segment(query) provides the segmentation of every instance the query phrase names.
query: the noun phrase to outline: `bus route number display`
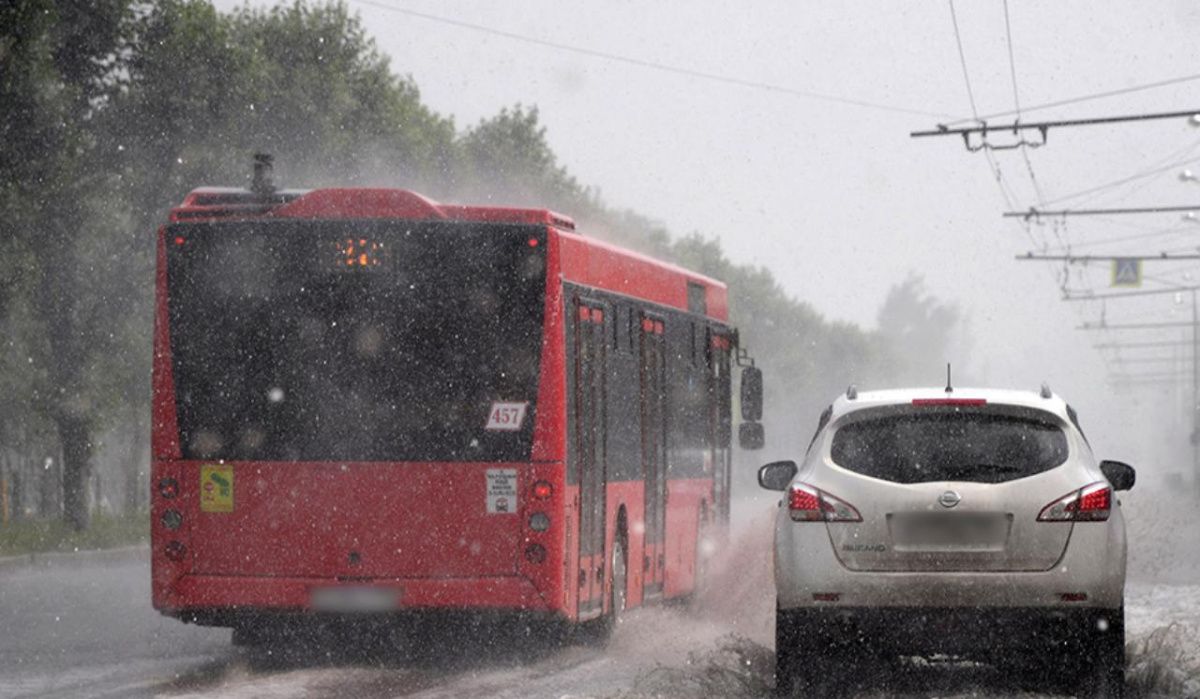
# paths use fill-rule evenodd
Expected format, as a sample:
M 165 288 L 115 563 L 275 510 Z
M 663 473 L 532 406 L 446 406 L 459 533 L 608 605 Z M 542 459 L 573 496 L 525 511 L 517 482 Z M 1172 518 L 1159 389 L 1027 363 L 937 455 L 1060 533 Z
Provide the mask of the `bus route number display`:
M 493 402 L 490 409 L 485 429 L 492 431 L 519 431 L 525 418 L 528 402 Z
M 343 270 L 367 269 L 374 270 L 381 269 L 385 254 L 383 242 L 373 239 L 360 237 L 340 239 L 334 242 L 335 252 L 334 262 L 337 268 Z

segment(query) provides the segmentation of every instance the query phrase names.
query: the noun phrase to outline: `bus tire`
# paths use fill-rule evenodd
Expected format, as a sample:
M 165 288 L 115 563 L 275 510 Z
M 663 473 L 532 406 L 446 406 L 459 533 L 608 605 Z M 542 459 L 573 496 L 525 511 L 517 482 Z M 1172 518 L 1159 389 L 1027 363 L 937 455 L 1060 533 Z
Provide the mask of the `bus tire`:
M 258 625 L 241 625 L 233 627 L 232 631 L 231 640 L 232 645 L 236 647 L 246 647 L 248 648 L 259 647 L 267 644 L 270 637 L 269 632 L 260 624 Z
M 693 587 L 688 597 L 688 608 L 694 612 L 702 612 L 706 601 L 706 590 L 710 571 L 709 558 L 704 549 L 707 529 L 706 518 L 706 508 L 702 507 L 698 520 L 693 565 Z
M 618 623 L 626 608 L 628 588 L 628 577 L 627 558 L 624 542 L 621 537 L 617 537 L 614 543 L 611 567 L 610 611 L 609 616 L 609 624 L 614 628 Z
M 585 623 L 578 631 L 577 638 L 587 645 L 596 646 L 603 646 L 607 644 L 619 623 L 625 609 L 627 594 L 627 557 L 625 551 L 625 544 L 620 536 L 614 542 L 612 557 L 609 568 L 611 577 L 609 596 L 608 612 L 599 618 Z

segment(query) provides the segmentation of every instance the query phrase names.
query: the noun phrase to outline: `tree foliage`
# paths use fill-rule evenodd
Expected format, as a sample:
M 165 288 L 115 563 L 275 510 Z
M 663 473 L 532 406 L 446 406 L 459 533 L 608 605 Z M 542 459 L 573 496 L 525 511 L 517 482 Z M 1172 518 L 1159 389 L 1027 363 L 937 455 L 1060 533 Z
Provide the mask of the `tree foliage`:
M 204 184 L 245 184 L 250 153 L 267 150 L 277 156 L 279 180 L 299 187 L 371 185 L 406 186 L 447 199 L 555 208 L 579 219 L 586 229 L 729 282 L 733 315 L 747 343 L 769 357 L 765 364 L 778 400 L 805 408 L 839 390 L 848 377 L 876 378 L 904 366 L 895 348 L 930 353 L 959 317 L 927 297 L 911 279 L 892 292 L 882 312 L 879 333 L 827 321 L 811 306 L 788 296 L 767 269 L 732 263 L 715 239 L 695 234 L 680 238 L 635 212 L 610 208 L 559 163 L 534 107 L 513 106 L 462 131 L 424 103 L 414 81 L 398 74 L 343 3 L 294 2 L 263 10 L 247 7 L 223 14 L 203 0 L 95 0 L 18 0 L 0 5 L 0 209 L 0 325 L 8 338 L 0 347 L 0 390 L 23 399 L 0 412 L 0 447 L 20 451 L 51 433 L 62 456 L 62 494 L 66 518 L 79 529 L 87 525 L 87 483 L 98 436 L 115 422 L 139 421 L 138 435 L 147 431 L 153 276 L 152 230 L 189 189 Z M 136 486 L 135 464 L 124 478 Z

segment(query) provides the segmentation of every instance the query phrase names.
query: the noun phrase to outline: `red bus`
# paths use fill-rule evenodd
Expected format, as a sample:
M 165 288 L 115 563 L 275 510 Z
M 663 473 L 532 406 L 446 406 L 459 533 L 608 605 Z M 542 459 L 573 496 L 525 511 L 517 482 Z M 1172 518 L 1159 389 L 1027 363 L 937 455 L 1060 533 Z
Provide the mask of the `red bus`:
M 701 535 L 721 535 L 729 514 L 732 365 L 738 363 L 737 334 L 727 322 L 727 288 L 718 281 L 579 234 L 570 218 L 545 210 L 444 205 L 399 189 L 240 190 L 204 188 L 191 192 L 158 232 L 153 381 L 152 604 L 163 613 L 193 623 L 231 627 L 246 640 L 273 621 L 416 611 L 507 612 L 607 627 L 623 608 L 688 595 L 696 587 Z M 761 374 L 743 380 L 743 417 L 757 419 Z M 761 425 L 750 420 L 741 426 L 745 445 L 761 447 Z

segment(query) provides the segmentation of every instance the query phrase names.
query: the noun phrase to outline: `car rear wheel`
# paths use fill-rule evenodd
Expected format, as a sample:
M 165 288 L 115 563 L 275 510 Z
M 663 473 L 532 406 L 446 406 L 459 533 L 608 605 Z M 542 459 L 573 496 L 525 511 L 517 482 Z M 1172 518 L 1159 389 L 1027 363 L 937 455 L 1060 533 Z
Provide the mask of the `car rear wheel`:
M 844 649 L 828 641 L 826 629 L 820 617 L 804 610 L 776 610 L 776 661 L 775 674 L 777 695 L 783 697 L 799 696 L 828 697 L 838 696 L 845 688 L 841 680 L 848 662 L 852 663 L 854 658 L 848 658 Z
M 1118 699 L 1124 696 L 1125 678 L 1125 644 L 1124 611 L 1122 607 L 1112 613 L 1100 618 L 1087 635 L 1082 639 L 1082 647 L 1075 663 L 1077 686 L 1082 690 L 1080 696 L 1098 699 Z
M 777 609 L 775 635 L 775 686 L 777 695 L 783 697 L 790 696 L 798 689 L 799 677 L 799 668 L 804 665 L 804 658 L 798 657 L 802 654 L 799 641 L 802 632 L 795 614 L 790 614 Z

